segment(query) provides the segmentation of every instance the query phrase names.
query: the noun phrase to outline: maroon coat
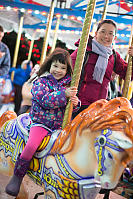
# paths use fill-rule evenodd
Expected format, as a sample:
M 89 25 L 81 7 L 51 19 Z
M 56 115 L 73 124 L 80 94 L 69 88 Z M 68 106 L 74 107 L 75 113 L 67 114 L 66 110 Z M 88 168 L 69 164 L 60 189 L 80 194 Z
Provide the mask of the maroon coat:
M 111 76 L 113 71 L 114 65 L 114 55 L 112 54 L 109 58 L 107 67 L 102 84 L 101 84 L 95 80 L 93 80 L 93 73 L 96 62 L 98 58 L 98 55 L 95 53 L 90 53 L 89 56 L 89 58 L 84 70 L 84 77 L 82 82 L 81 85 L 78 96 L 81 101 L 81 104 L 84 105 L 89 105 L 94 102 L 100 99 L 106 99 L 108 94 L 108 85 L 111 80 Z M 117 51 L 116 53 L 116 64 L 115 73 L 117 73 L 122 79 L 126 79 L 125 78 L 127 67 L 127 63 L 121 58 L 119 53 Z M 76 49 L 71 55 L 73 66 L 74 67 L 76 59 L 78 49 Z M 87 45 L 87 49 L 88 51 L 92 51 L 91 48 L 91 46 L 92 45 Z M 79 41 L 74 44 L 77 46 L 78 46 L 79 42 Z M 89 44 L 89 42 L 87 43 Z

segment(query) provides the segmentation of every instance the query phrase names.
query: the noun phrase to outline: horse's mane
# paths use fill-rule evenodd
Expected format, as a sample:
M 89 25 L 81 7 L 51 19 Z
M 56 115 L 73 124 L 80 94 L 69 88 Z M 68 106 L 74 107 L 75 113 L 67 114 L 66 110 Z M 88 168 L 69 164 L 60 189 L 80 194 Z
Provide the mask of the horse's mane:
M 51 152 L 54 153 L 61 153 L 63 154 L 69 152 L 73 147 L 76 139 L 77 131 L 78 129 L 80 136 L 82 133 L 83 129 L 89 128 L 92 132 L 97 131 L 99 131 L 103 129 L 109 128 L 116 131 L 119 131 L 124 132 L 133 142 L 133 110 L 129 101 L 129 100 L 123 97 L 118 97 L 109 101 L 102 99 L 97 101 L 90 105 L 90 106 L 75 117 L 70 124 L 66 125 L 66 127 L 62 130 L 53 147 Z M 68 138 L 69 137 L 71 138 L 70 139 L 68 147 L 64 150 L 62 150 L 63 147 L 65 142 Z M 129 149 L 128 152 L 129 154 Z

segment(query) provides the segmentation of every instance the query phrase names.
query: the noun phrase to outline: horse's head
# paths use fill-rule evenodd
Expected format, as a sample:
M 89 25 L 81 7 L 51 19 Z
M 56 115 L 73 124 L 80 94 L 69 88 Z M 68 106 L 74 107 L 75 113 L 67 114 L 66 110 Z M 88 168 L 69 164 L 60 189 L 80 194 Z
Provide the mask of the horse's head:
M 94 143 L 91 147 L 95 148 L 94 156 L 92 157 L 92 151 L 88 153 L 90 157 L 91 157 L 96 160 L 95 165 L 90 165 L 90 160 L 88 160 L 88 168 L 93 167 L 95 176 L 101 183 L 102 187 L 110 189 L 115 187 L 118 181 L 121 176 L 123 171 L 126 166 L 133 158 L 133 110 L 129 101 L 129 100 L 123 97 L 119 97 L 109 101 L 105 100 L 99 100 L 91 105 L 86 109 L 80 113 L 77 117 L 75 117 L 71 124 L 66 126 L 62 133 L 59 137 L 58 142 L 55 146 L 53 152 L 65 153 L 64 154 L 73 150 L 75 145 L 77 141 L 77 135 L 82 136 L 84 132 L 88 132 L 88 137 L 84 140 L 89 139 Z M 65 148 L 62 140 L 67 140 L 65 139 L 70 138 L 69 145 Z M 109 131 L 106 135 L 104 130 L 106 130 L 109 129 Z M 88 147 L 91 145 L 89 143 Z M 63 137 L 65 134 L 65 138 Z M 86 160 L 87 163 L 87 157 Z
M 111 189 L 115 187 L 125 167 L 126 163 L 128 159 L 128 154 L 126 150 L 128 150 L 132 148 L 133 147 L 133 143 L 130 138 L 126 136 L 123 132 L 116 131 L 112 131 L 109 129 L 104 129 L 106 130 L 102 130 L 101 134 L 95 140 L 95 148 L 97 156 L 98 163 L 98 167 L 96 171 L 95 172 L 95 177 L 99 182 L 100 180 L 102 188 L 109 189 Z

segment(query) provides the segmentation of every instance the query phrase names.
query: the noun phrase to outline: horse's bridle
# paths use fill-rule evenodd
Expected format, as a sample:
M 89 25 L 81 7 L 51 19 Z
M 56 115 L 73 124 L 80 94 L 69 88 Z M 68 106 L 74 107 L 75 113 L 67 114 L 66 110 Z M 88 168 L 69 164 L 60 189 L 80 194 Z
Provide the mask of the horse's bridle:
M 106 158 L 105 157 L 105 153 L 104 155 L 105 150 L 105 146 L 106 146 L 120 152 L 125 150 L 121 149 L 123 148 L 120 148 L 116 141 L 109 139 L 108 136 L 109 136 L 113 133 L 112 132 L 110 129 L 106 129 L 101 131 L 101 135 L 95 139 L 95 146 L 98 146 L 97 154 L 98 158 L 98 175 L 101 176 L 103 175 L 103 171 L 107 170 L 106 169 L 105 165 L 104 167 L 104 162 Z

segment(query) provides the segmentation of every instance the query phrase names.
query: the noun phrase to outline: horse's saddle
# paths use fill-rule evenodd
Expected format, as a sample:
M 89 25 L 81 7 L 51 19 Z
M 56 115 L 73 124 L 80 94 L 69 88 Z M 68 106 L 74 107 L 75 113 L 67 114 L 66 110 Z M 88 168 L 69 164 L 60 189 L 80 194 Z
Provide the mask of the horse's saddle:
M 30 127 L 32 123 L 32 121 L 30 118 L 28 113 L 26 113 L 19 115 L 17 118 L 10 121 L 7 124 L 2 130 L 3 134 L 7 133 L 6 137 L 10 137 L 10 143 L 14 141 L 11 140 L 14 140 L 15 142 L 15 149 L 14 153 L 17 154 L 17 153 L 21 153 L 24 147 L 27 142 L 29 135 Z M 51 149 L 54 143 L 60 132 L 60 130 L 56 130 L 58 131 L 53 131 L 53 133 L 52 134 L 48 134 L 43 140 L 37 150 L 34 156 L 34 157 L 38 158 L 42 158 L 43 157 L 50 152 Z

